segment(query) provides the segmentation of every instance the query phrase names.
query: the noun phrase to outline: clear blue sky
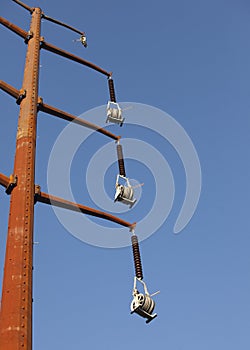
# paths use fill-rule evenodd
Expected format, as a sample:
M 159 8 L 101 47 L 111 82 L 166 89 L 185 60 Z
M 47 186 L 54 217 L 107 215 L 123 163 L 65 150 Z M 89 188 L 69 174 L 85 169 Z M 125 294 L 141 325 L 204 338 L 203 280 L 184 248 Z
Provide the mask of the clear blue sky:
M 185 176 L 180 160 L 169 144 L 157 136 L 128 127 L 108 127 L 116 133 L 152 142 L 170 164 L 175 180 L 176 194 L 171 213 L 159 230 L 140 244 L 145 278 L 151 292 L 161 289 L 161 293 L 155 297 L 158 316 L 150 325 L 136 315 L 130 315 L 131 292 L 134 273 L 130 248 L 106 249 L 86 244 L 72 236 L 60 223 L 51 208 L 37 203 L 35 210 L 35 241 L 40 243 L 34 246 L 34 350 L 71 349 L 125 349 L 129 348 L 187 350 L 250 349 L 250 282 L 249 189 L 250 167 L 249 163 L 250 59 L 250 5 L 246 0 L 176 1 L 93 1 L 26 0 L 27 5 L 41 7 L 45 13 L 87 32 L 89 48 L 85 49 L 77 42 L 73 42 L 77 35 L 46 21 L 42 25 L 42 33 L 47 41 L 87 59 L 114 73 L 118 100 L 151 105 L 169 113 L 186 130 L 197 150 L 202 170 L 202 188 L 200 200 L 193 218 L 181 233 L 174 235 L 173 230 L 185 193 Z M 40 84 L 39 93 L 45 102 L 77 115 L 106 103 L 108 96 L 106 77 L 43 50 L 41 57 Z M 1 79 L 21 89 L 26 47 L 21 39 L 1 26 Z M 38 131 L 36 181 L 47 192 L 47 165 L 54 141 L 68 123 L 40 113 L 38 119 Z M 2 92 L 0 96 L 2 125 L 1 129 L 0 173 L 12 174 L 18 107 L 13 99 Z M 79 203 L 90 205 L 91 201 L 84 190 L 86 164 L 98 147 L 110 141 L 101 136 L 87 142 L 87 149 L 80 149 L 72 165 L 72 186 Z M 145 183 L 140 201 L 135 209 L 123 215 L 124 219 L 136 221 L 149 210 L 154 190 L 147 183 L 153 180 L 152 175 L 144 166 L 128 160 L 129 173 Z M 10 0 L 2 0 L 1 15 L 28 31 L 30 15 Z M 8 218 L 9 198 L 1 188 L 0 197 L 0 262 L 2 275 Z M 97 169 L 97 181 L 103 181 L 104 174 L 99 174 Z M 108 174 L 116 171 L 115 164 L 107 170 Z M 107 192 L 112 196 L 106 175 Z

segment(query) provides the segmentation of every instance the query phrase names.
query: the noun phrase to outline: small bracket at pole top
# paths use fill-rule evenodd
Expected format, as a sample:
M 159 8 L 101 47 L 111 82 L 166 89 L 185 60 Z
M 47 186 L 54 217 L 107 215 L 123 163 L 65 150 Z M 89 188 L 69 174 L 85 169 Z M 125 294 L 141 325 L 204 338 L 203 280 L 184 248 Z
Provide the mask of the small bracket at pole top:
M 6 193 L 6 194 L 10 195 L 13 189 L 13 188 L 17 186 L 17 175 L 13 174 L 11 174 L 9 178 L 9 182 L 7 186 L 5 191 Z

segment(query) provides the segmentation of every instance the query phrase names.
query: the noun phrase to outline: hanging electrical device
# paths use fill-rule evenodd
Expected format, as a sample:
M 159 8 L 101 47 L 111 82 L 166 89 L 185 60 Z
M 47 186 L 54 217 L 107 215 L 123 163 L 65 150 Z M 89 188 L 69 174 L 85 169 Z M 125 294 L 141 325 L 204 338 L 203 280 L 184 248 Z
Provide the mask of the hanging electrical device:
M 129 179 L 118 174 L 117 176 L 116 185 L 116 189 L 114 201 L 118 201 L 130 206 L 131 209 L 134 204 L 135 204 L 136 200 L 135 198 L 134 200 L 134 190 L 129 181 Z M 125 184 L 122 184 L 118 181 L 123 179 L 124 183 Z
M 151 322 L 158 315 L 154 313 L 155 303 L 152 297 L 160 292 L 149 294 L 146 284 L 143 280 L 143 275 L 140 255 L 138 238 L 134 233 L 133 229 L 131 238 L 132 244 L 133 256 L 135 269 L 134 284 L 132 293 L 133 299 L 130 306 L 131 314 L 135 313 L 144 318 L 146 318 L 146 323 Z M 118 201 L 130 206 L 131 209 L 137 200 L 134 197 L 134 187 L 141 186 L 144 184 L 140 184 L 136 186 L 131 186 L 129 180 L 126 176 L 126 174 L 122 147 L 118 139 L 117 144 L 117 153 L 119 173 L 117 176 L 115 187 L 116 188 L 114 202 Z M 108 78 L 108 83 L 110 99 L 107 105 L 107 116 L 106 123 L 110 122 L 118 124 L 122 127 L 124 120 L 122 115 L 122 111 L 116 100 L 114 85 L 114 82 L 110 74 Z M 136 285 L 140 283 L 140 288 Z
M 85 34 L 81 34 L 79 39 L 74 39 L 73 42 L 79 42 L 86 48 L 88 46 L 87 43 L 87 38 Z
M 122 115 L 122 110 L 119 105 L 116 101 L 114 85 L 113 79 L 110 75 L 108 78 L 108 83 L 110 98 L 110 100 L 107 105 L 106 112 L 107 116 L 106 123 L 110 122 L 118 124 L 121 126 L 122 126 L 125 119 Z
M 79 39 L 79 40 L 86 49 L 87 45 L 87 39 L 85 34 L 83 35 L 81 35 Z
M 135 269 L 134 284 L 132 293 L 133 299 L 130 306 L 131 314 L 136 313 L 140 316 L 147 319 L 146 322 L 147 323 L 151 322 L 158 315 L 155 313 L 153 313 L 155 306 L 155 302 L 151 297 L 159 293 L 159 291 L 150 295 L 147 288 L 146 284 L 143 280 L 142 266 L 139 247 L 138 237 L 133 233 L 131 237 L 133 256 Z M 143 292 L 140 292 L 137 287 L 137 282 L 141 283 L 143 287 Z
M 130 206 L 131 209 L 134 204 L 135 204 L 136 200 L 135 198 L 134 200 L 134 189 L 131 185 L 128 178 L 126 176 L 124 161 L 122 147 L 118 141 L 117 148 L 117 154 L 118 160 L 119 174 L 117 175 L 115 187 L 116 189 L 114 200 L 115 202 L 118 201 Z

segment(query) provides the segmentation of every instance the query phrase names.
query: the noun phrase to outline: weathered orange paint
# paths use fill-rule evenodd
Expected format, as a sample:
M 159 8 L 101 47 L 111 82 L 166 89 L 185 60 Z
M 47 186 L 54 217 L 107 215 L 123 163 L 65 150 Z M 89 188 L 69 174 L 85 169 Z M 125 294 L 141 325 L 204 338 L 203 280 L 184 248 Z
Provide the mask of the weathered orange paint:
M 16 142 L 16 150 L 14 168 L 14 174 L 18 177 L 17 185 L 13 190 L 11 194 L 11 198 L 6 251 L 3 282 L 2 295 L 0 319 L 0 349 L 9 350 L 32 350 L 32 272 L 34 205 L 34 184 L 37 110 L 38 88 L 39 64 L 41 9 L 35 8 L 32 14 L 30 29 L 33 35 L 28 42 L 24 75 L 22 89 L 26 90 L 26 97 L 21 101 Z

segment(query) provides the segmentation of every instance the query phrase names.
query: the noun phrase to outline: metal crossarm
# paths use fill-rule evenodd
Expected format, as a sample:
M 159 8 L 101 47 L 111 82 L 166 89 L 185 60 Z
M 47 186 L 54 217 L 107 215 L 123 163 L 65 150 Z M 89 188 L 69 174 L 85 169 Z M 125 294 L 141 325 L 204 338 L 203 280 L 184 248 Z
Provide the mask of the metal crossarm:
M 42 37 L 41 39 L 41 48 L 71 60 L 81 64 L 97 71 L 102 74 L 107 75 L 105 76 L 110 77 L 112 74 L 112 72 L 108 72 L 100 67 L 82 58 L 71 53 L 61 49 L 58 47 L 47 42 L 46 43 Z
M 107 130 L 87 121 L 83 119 L 77 117 L 71 114 L 51 106 L 42 102 L 44 101 L 40 98 L 38 100 L 38 109 L 43 112 L 60 118 L 69 121 L 96 131 L 113 139 L 117 141 L 120 139 L 120 136 L 115 135 Z
M 16 25 L 12 23 L 6 19 L 2 17 L 0 17 L 0 23 L 7 28 L 18 35 L 25 39 L 27 38 L 28 34 L 28 32 L 27 32 L 21 28 Z

